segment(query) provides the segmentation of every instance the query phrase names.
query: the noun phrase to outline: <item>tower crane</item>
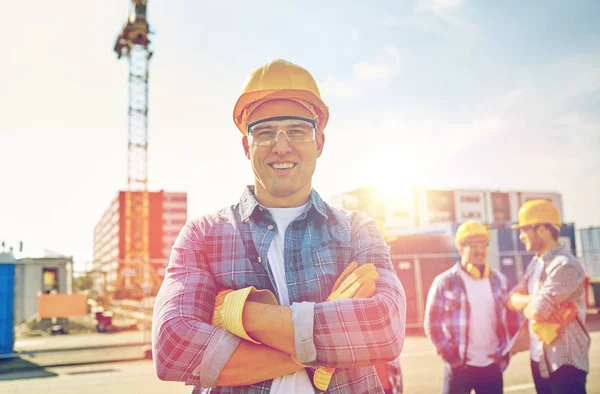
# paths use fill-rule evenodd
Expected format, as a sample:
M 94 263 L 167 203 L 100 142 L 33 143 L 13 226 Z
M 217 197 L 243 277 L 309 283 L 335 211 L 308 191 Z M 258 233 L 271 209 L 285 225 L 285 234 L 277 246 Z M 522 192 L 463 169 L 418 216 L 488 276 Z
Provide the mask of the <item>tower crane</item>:
M 128 186 L 125 195 L 124 224 L 124 258 L 119 264 L 113 297 L 117 299 L 130 298 L 140 298 L 147 294 L 145 290 L 155 282 L 152 268 L 149 259 L 149 203 L 147 165 L 148 139 L 148 91 L 149 63 L 152 53 L 149 47 L 150 42 L 149 37 L 150 32 L 147 16 L 147 0 L 130 0 L 130 13 L 116 41 L 114 48 L 118 58 L 125 57 L 129 62 L 128 156 Z

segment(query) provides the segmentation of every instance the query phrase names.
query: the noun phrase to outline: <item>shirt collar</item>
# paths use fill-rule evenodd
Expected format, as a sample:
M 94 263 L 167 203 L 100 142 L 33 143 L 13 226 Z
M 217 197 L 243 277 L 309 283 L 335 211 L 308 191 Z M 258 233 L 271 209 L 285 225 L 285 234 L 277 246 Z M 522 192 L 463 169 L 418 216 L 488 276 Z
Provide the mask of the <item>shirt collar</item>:
M 542 260 L 547 264 L 553 260 L 562 250 L 565 246 L 564 244 L 560 243 L 557 246 L 542 256 L 541 255 L 541 260 Z
M 254 186 L 248 185 L 244 190 L 240 198 L 240 213 L 242 221 L 248 221 L 255 210 L 261 208 L 254 195 Z M 328 219 L 328 215 L 327 215 L 324 202 L 316 191 L 312 189 L 310 194 L 307 212 L 309 212 L 313 209 L 320 215 L 326 219 Z

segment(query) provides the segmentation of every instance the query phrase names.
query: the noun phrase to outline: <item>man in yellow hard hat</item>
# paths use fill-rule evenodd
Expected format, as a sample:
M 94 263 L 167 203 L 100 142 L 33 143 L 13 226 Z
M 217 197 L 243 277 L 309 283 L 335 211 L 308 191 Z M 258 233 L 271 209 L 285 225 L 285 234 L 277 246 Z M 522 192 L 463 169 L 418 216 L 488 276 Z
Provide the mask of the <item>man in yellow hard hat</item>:
M 374 365 L 398 359 L 403 344 L 405 328 L 405 294 L 392 266 L 387 246 L 374 221 L 357 212 L 347 213 L 329 206 L 312 187 L 312 177 L 325 143 L 324 130 L 330 115 L 312 75 L 304 68 L 283 60 L 275 60 L 255 70 L 250 76 L 234 108 L 233 119 L 242 136 L 242 146 L 254 173 L 254 184 L 245 188 L 239 203 L 187 223 L 174 245 L 164 281 L 156 299 L 153 324 L 153 352 L 157 374 L 160 379 L 186 382 L 200 392 L 201 387 L 210 388 L 210 392 L 245 393 L 313 393 L 317 389 L 332 393 L 366 392 L 383 393 Z
M 460 262 L 436 277 L 431 286 L 427 299 L 424 325 L 426 334 L 446 364 L 442 394 L 469 394 L 473 388 L 477 394 L 501 394 L 503 390 L 503 379 L 502 374 L 508 363 L 508 357 L 504 351 L 508 343 L 505 301 L 508 293 L 506 277 L 487 264 L 487 250 L 491 237 L 486 227 L 475 221 L 467 221 L 458 227 L 455 238 L 455 245 L 461 257 Z
M 584 324 L 586 312 L 584 289 L 584 270 L 582 264 L 571 252 L 569 246 L 559 243 L 560 215 L 555 205 L 550 200 L 534 199 L 522 204 L 518 214 L 518 224 L 512 227 L 521 229 L 519 238 L 529 252 L 536 252 L 523 277 L 511 292 L 508 306 L 517 311 L 522 311 L 527 321 L 520 329 L 515 340 L 515 349 L 520 348 L 519 344 L 529 345 L 532 373 L 537 393 L 584 393 L 589 364 L 588 358 L 590 339 Z

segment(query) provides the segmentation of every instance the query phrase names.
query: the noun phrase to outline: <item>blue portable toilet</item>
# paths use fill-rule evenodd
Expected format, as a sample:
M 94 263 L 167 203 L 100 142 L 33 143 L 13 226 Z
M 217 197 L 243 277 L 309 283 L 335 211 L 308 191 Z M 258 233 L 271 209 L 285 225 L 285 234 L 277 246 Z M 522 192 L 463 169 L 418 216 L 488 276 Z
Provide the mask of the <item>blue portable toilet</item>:
M 10 354 L 13 353 L 14 339 L 14 289 L 15 267 L 15 260 L 12 254 L 4 253 L 0 253 L 0 355 Z

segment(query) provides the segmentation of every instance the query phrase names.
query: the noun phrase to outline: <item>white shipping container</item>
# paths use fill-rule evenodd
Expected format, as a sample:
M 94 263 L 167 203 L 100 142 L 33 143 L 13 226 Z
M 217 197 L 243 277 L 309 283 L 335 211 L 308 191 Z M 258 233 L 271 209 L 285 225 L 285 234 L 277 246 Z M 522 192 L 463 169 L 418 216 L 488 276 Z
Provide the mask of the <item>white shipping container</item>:
M 455 207 L 455 212 L 456 222 L 461 223 L 470 220 L 474 220 L 482 223 L 486 223 L 490 221 L 487 214 L 486 203 L 486 191 L 454 191 Z

